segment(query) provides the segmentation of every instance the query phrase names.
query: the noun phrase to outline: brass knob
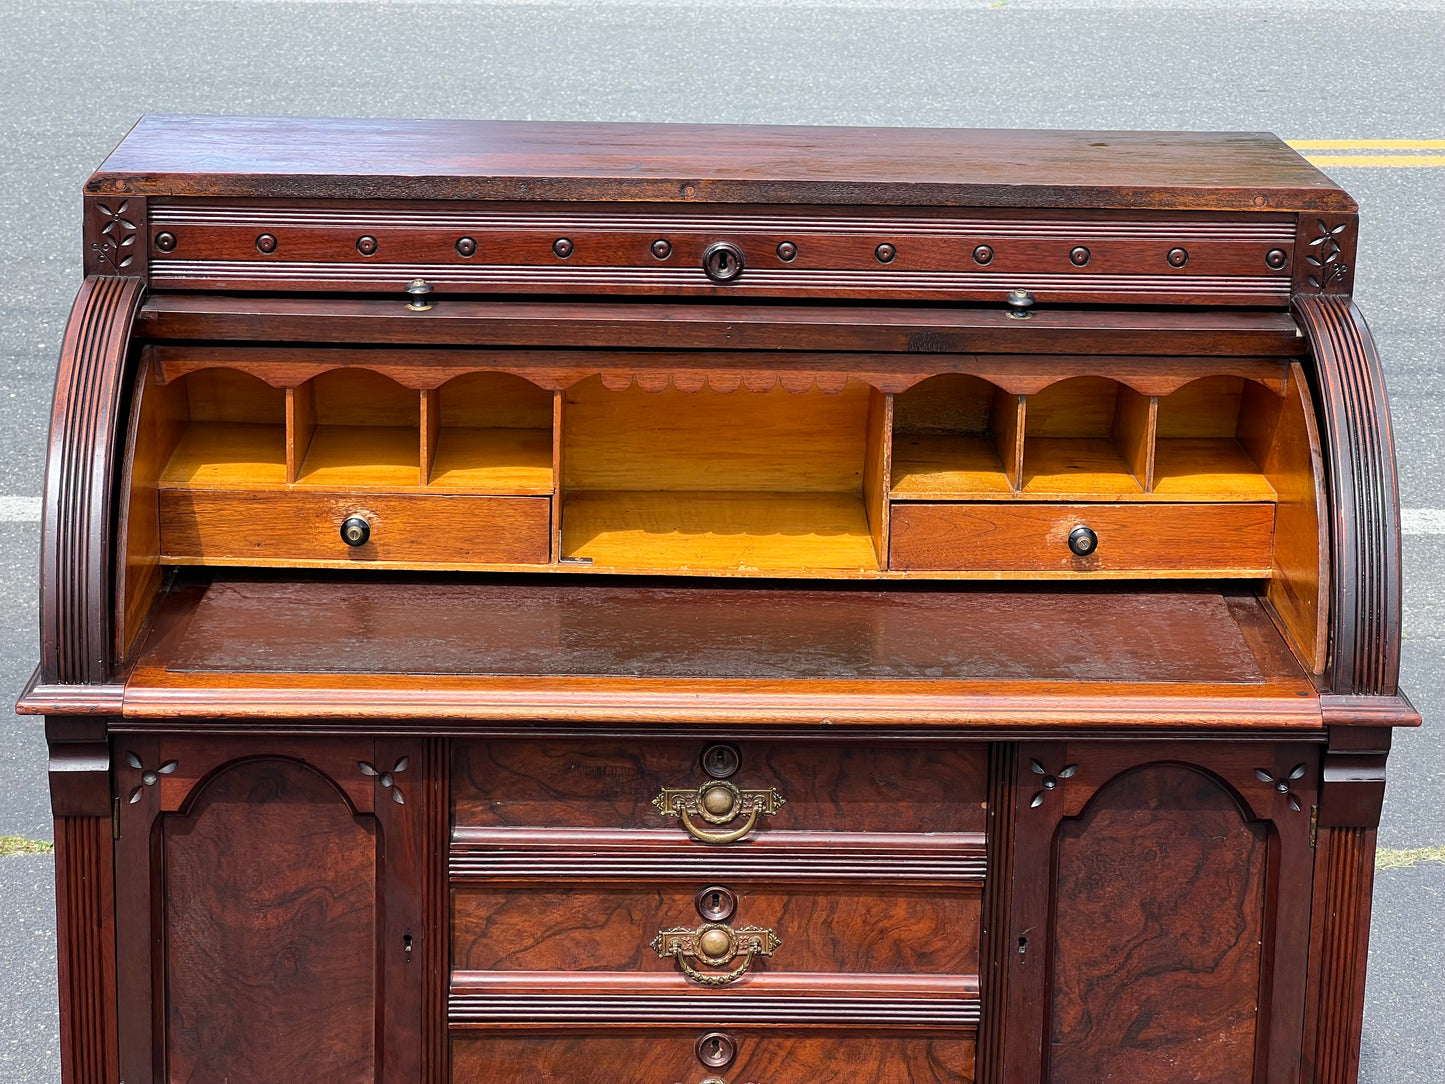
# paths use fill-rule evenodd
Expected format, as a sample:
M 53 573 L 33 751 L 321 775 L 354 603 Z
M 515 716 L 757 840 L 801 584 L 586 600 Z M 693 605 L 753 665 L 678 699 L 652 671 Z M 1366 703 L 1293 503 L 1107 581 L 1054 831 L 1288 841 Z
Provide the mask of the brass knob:
M 1031 310 L 1035 303 L 1035 297 L 1031 292 L 1020 289 L 1015 289 L 1010 291 L 1005 300 L 1009 308 L 1008 316 L 1014 319 L 1025 320 L 1031 317 Z
M 736 790 L 720 782 L 705 787 L 702 792 L 702 803 L 705 812 L 719 819 L 730 819 L 739 800 L 739 796 Z
M 435 288 L 423 278 L 416 278 L 407 286 L 406 291 L 409 299 L 407 308 L 413 311 L 428 311 L 434 306 L 431 297 Z
M 704 931 L 698 939 L 698 946 L 704 957 L 718 958 L 725 957 L 732 945 L 732 938 L 722 927 L 714 927 Z

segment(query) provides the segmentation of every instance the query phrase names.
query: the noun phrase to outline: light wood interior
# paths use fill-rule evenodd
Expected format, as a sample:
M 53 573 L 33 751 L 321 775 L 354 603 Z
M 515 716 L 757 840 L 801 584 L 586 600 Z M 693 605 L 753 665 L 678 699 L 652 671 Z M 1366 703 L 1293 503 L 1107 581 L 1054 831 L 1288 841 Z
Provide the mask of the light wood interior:
M 892 498 L 922 500 L 984 498 L 1013 492 L 1017 476 L 1020 397 L 1008 394 L 979 377 L 950 373 L 926 381 L 894 397 Z
M 796 394 L 779 387 L 764 391 L 609 390 L 595 377 L 575 385 L 564 397 L 562 419 L 563 490 L 561 558 L 617 568 L 750 570 L 878 569 L 881 539 L 870 526 L 864 495 L 864 476 L 882 478 L 881 450 L 875 446 L 870 467 L 869 433 L 881 444 L 883 429 L 877 392 L 858 380 L 831 394 L 815 388 Z
M 315 424 L 295 481 L 301 484 L 338 488 L 389 489 L 418 485 L 420 454 L 420 395 L 375 372 L 349 367 L 323 373 L 308 382 Z
M 1103 377 L 1079 377 L 1055 383 L 1026 399 L 1022 494 L 1032 499 L 1057 500 L 1115 500 L 1141 496 L 1147 491 L 1124 456 L 1124 448 L 1136 446 L 1130 438 L 1133 395 L 1121 395 L 1121 384 Z
M 181 415 L 171 433 L 167 458 L 157 480 L 161 488 L 220 489 L 262 488 L 286 483 L 286 392 L 249 375 L 226 369 L 203 369 L 176 381 L 165 396 L 169 412 Z
M 1276 491 L 1264 475 L 1260 466 L 1280 409 L 1280 399 L 1254 384 L 1234 376 L 1216 376 L 1197 380 L 1158 401 L 1158 433 L 1155 456 L 1155 492 L 1168 498 L 1196 501 L 1276 500 Z
M 427 415 L 424 438 L 435 453 L 425 457 L 430 463 L 429 484 L 454 491 L 496 495 L 550 495 L 553 488 L 553 395 L 519 377 L 497 373 L 473 373 L 457 377 L 422 399 L 423 412 Z

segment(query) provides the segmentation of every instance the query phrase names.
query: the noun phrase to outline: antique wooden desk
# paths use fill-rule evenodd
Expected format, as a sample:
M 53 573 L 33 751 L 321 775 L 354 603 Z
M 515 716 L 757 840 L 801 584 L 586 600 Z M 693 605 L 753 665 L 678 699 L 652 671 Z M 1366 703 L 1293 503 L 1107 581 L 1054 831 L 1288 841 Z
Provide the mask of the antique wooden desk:
M 45 718 L 55 813 L 64 1073 L 68 1082 L 520 1081 L 651 1084 L 1352 1082 L 1356 1075 L 1375 838 L 1391 727 L 1419 723 L 1397 686 L 1400 599 L 1396 484 L 1386 399 L 1373 340 L 1351 299 L 1358 219 L 1351 198 L 1271 136 L 673 127 L 147 117 L 85 187 L 85 274 L 61 353 L 46 486 L 40 668 L 20 707 Z

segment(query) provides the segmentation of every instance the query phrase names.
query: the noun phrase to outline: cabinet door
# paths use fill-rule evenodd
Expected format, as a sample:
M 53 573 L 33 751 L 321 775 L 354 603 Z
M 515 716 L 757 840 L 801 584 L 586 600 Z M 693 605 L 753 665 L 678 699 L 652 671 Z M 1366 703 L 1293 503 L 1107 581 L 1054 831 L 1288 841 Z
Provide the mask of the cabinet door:
M 1317 786 L 1318 752 L 1313 744 L 1121 745 L 1079 743 L 1023 744 L 996 758 L 996 793 L 1006 806 L 994 824 L 1002 838 L 1013 837 L 1011 882 L 989 891 L 994 950 L 1001 958 L 983 1002 L 993 1064 L 980 1066 L 980 1080 L 1025 1084 L 1127 1079 L 1135 1084 L 1230 1084 L 1298 1081 L 1310 925 L 1311 815 Z
M 421 1079 L 425 963 L 431 954 L 423 878 L 432 757 L 429 743 L 361 740 L 222 740 L 120 736 L 114 739 L 120 837 L 117 843 L 118 978 L 122 1073 L 125 1080 L 275 1082 L 316 1079 L 343 1084 Z

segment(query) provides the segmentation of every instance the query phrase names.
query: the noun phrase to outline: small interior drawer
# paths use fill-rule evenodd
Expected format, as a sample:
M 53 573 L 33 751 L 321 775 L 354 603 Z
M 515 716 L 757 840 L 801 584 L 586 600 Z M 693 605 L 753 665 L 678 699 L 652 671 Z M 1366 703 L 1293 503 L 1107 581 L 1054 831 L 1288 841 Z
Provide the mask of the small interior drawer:
M 550 499 L 543 497 L 501 497 L 468 495 L 361 493 L 298 488 L 290 490 L 160 490 L 159 507 L 163 561 L 179 564 L 233 564 L 289 562 L 319 562 L 360 565 L 379 564 L 450 568 L 481 564 L 546 564 L 549 559 Z M 356 515 L 368 521 L 369 537 L 363 546 L 348 545 L 341 536 L 342 523 Z
M 894 503 L 892 510 L 890 570 L 1067 573 L 1111 572 L 1139 575 L 1260 578 L 1271 575 L 1275 506 L 1269 503 L 1172 504 L 1168 503 L 1104 503 L 957 502 L 953 503 Z M 1078 528 L 1087 527 L 1096 538 L 1086 556 L 1077 555 L 1070 546 L 1070 535 Z

